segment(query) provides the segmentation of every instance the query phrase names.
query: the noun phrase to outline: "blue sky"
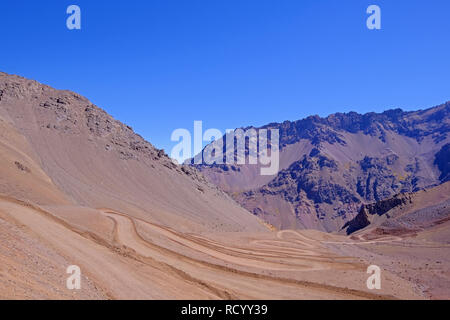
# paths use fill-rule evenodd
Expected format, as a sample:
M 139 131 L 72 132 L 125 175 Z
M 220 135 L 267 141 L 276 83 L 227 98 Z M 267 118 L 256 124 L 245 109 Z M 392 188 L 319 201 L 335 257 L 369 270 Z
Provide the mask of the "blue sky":
M 96 0 L 42 1 L 3 1 L 0 11 L 0 70 L 34 79 L 60 89 L 70 89 L 83 95 L 118 119 L 132 126 L 136 131 L 158 147 L 170 152 L 175 143 L 170 141 L 171 132 L 178 127 L 193 130 L 193 120 L 202 120 L 205 128 L 225 129 L 251 125 L 259 126 L 274 121 L 294 120 L 315 114 L 323 116 L 336 112 L 356 111 L 360 112 L 379 111 L 394 107 L 410 110 L 433 106 L 450 100 L 450 0 L 400 0 L 390 1 L 370 0 L 190 0 L 102 1 Z M 66 9 L 71 3 L 80 6 L 82 14 L 82 29 L 77 32 L 66 28 Z M 371 4 L 380 5 L 382 14 L 382 30 L 367 30 L 366 25 L 366 8 Z

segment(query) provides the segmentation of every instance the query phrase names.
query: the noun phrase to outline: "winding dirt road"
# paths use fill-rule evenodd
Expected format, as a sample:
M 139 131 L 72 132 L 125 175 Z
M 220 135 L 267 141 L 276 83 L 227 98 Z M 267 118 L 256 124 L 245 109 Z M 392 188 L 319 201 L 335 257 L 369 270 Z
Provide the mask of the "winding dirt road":
M 395 292 L 372 293 L 365 289 L 365 267 L 355 259 L 332 254 L 318 241 L 294 231 L 284 231 L 249 235 L 244 237 L 232 234 L 226 236 L 227 242 L 219 237 L 214 239 L 210 236 L 181 233 L 167 227 L 132 217 L 120 212 L 104 208 L 96 210 L 95 219 L 111 226 L 108 233 L 88 231 L 70 221 L 59 217 L 39 207 L 18 201 L 0 198 L 0 219 L 16 225 L 62 256 L 72 264 L 79 265 L 83 273 L 96 288 L 112 299 L 375 299 L 392 298 Z M 61 266 L 59 278 L 64 277 L 66 266 Z M 71 219 L 80 215 L 75 208 Z M 97 230 L 109 230 L 105 227 Z
M 139 256 L 151 258 L 168 265 L 175 266 L 192 277 L 233 297 L 285 299 L 326 296 L 330 298 L 380 298 L 381 296 L 362 291 L 340 288 L 328 285 L 265 275 L 261 272 L 270 270 L 296 272 L 337 269 L 355 270 L 359 268 L 354 263 L 345 262 L 349 259 L 331 255 L 320 255 L 320 252 L 326 253 L 324 249 L 317 245 L 312 245 L 313 240 L 300 236 L 301 240 L 296 240 L 294 244 L 281 240 L 255 240 L 251 243 L 255 245 L 252 249 L 226 246 L 210 241 L 205 238 L 178 233 L 168 228 L 130 217 L 125 214 L 106 209 L 100 209 L 104 214 L 115 221 L 115 239 L 118 243 L 134 250 Z M 166 237 L 175 243 L 205 254 L 225 263 L 219 265 L 203 260 L 198 260 L 171 250 L 156 245 L 148 241 L 136 230 L 136 219 L 151 231 Z M 255 273 L 243 271 L 241 267 L 251 267 Z M 278 234 L 278 238 L 282 240 L 283 231 Z

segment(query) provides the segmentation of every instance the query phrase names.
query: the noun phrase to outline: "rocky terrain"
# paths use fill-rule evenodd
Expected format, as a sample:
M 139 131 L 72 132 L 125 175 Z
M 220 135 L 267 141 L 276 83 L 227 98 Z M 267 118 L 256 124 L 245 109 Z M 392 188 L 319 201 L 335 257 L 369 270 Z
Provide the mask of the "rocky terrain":
M 367 261 L 335 255 L 322 244 L 324 234 L 308 235 L 276 230 L 240 206 L 226 194 L 210 183 L 195 169 L 174 164 L 163 151 L 157 149 L 137 134 L 128 126 L 116 120 L 85 98 L 70 91 L 62 91 L 22 77 L 0 73 L 0 299 L 366 299 L 425 298 L 414 285 L 390 272 L 383 275 L 383 279 L 394 282 L 381 292 L 372 292 L 365 287 Z M 66 286 L 67 267 L 77 265 L 81 271 L 81 290 L 72 290 Z
M 450 221 L 450 183 L 448 182 L 430 189 L 427 189 L 413 193 L 399 194 L 391 198 L 368 204 L 363 205 L 356 217 L 345 224 L 343 228 L 347 234 L 352 234 L 361 230 L 367 231 L 373 229 L 373 232 L 385 234 L 412 234 L 437 225 Z
M 445 144 L 442 148 L 436 155 L 434 164 L 437 165 L 441 173 L 440 177 L 439 178 L 441 182 L 445 182 L 450 180 L 450 144 Z
M 339 231 L 345 223 L 354 218 L 363 204 L 388 199 L 399 193 L 414 192 L 437 185 L 449 180 L 450 102 L 429 109 L 412 112 L 407 112 L 397 109 L 379 113 L 358 114 L 354 112 L 333 114 L 325 118 L 314 116 L 298 121 L 269 124 L 260 128 L 267 129 L 278 129 L 280 133 L 280 172 L 275 176 L 259 176 L 259 165 L 195 165 L 209 180 L 227 192 L 248 210 L 278 228 L 285 229 L 293 228 L 300 229 L 312 228 L 325 231 Z
M 173 220 L 186 219 L 182 225 L 190 230 L 210 230 L 219 227 L 223 230 L 236 231 L 250 230 L 255 231 L 263 229 L 261 224 L 216 187 L 210 184 L 192 168 L 185 166 L 176 166 L 163 151 L 156 148 L 137 134 L 128 126 L 116 120 L 85 98 L 73 92 L 56 90 L 48 86 L 16 76 L 0 73 L 0 144 L 2 165 L 0 169 L 0 193 L 41 205 L 77 205 L 95 208 L 113 206 L 117 209 L 167 225 L 173 225 Z
M 403 204 L 399 208 L 408 206 L 410 214 L 391 221 L 405 226 L 414 225 L 414 231 L 394 236 L 389 233 L 387 221 L 369 218 L 370 225 L 351 234 L 331 234 L 313 230 L 279 230 L 243 208 L 194 168 L 175 165 L 162 150 L 157 149 L 126 125 L 116 120 L 85 98 L 70 91 L 62 91 L 22 77 L 0 73 L 0 299 L 351 299 L 416 299 L 450 297 L 448 282 L 448 221 L 444 220 L 448 184 L 441 184 L 442 190 L 411 194 L 412 204 Z M 350 146 L 350 135 L 341 142 L 315 144 L 304 139 L 283 147 L 282 170 L 278 176 L 258 180 L 246 179 L 251 187 L 235 196 L 247 197 L 246 205 L 258 204 L 253 212 L 267 218 L 258 199 L 265 199 L 264 211 L 270 212 L 270 206 L 284 214 L 286 225 L 308 221 L 284 213 L 298 205 L 308 207 L 314 218 L 318 208 L 344 208 L 361 205 L 362 195 L 356 195 L 339 175 L 345 155 L 353 159 L 353 149 L 330 152 L 333 145 Z M 401 144 L 419 157 L 416 182 L 406 182 L 395 189 L 411 189 L 446 179 L 446 140 L 434 132 L 431 137 L 440 141 L 419 144 Z M 380 160 L 376 152 L 382 145 L 366 147 L 367 159 L 355 165 L 355 172 L 375 175 L 380 161 L 394 161 L 389 170 L 407 162 L 387 154 Z M 374 291 L 366 288 L 367 267 L 372 264 L 383 266 L 381 290 Z M 74 265 L 81 269 L 81 288 L 75 291 L 67 287 L 67 268 Z M 249 177 L 257 171 L 250 167 L 235 168 L 227 178 L 239 180 L 243 171 Z M 367 198 L 378 198 L 384 188 L 369 188 Z M 393 215 L 391 205 L 373 205 L 388 210 L 381 218 Z M 291 189 L 298 182 L 307 186 L 296 194 Z M 318 225 L 313 218 L 307 223 Z M 337 205 L 337 198 L 346 205 Z M 351 173 L 346 179 L 355 179 Z
M 394 273 L 403 278 L 416 283 L 428 298 L 441 299 L 449 299 L 450 273 L 450 183 L 448 182 L 436 187 L 412 193 L 400 194 L 388 199 L 365 205 L 361 209 L 357 216 L 345 225 L 341 233 L 350 234 L 350 240 L 344 244 L 329 243 L 328 245 L 334 252 L 367 259 L 376 260 L 379 266 Z

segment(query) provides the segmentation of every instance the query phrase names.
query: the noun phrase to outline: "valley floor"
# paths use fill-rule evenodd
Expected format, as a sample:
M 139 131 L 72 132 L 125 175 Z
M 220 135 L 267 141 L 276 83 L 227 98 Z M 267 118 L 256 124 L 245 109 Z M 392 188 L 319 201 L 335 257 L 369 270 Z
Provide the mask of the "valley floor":
M 416 284 L 418 289 L 429 299 L 450 299 L 450 222 L 447 221 L 424 231 L 406 236 L 384 236 L 388 241 L 364 240 L 364 235 L 359 235 L 360 241 L 348 240 L 345 245 L 333 243 L 326 243 L 327 247 L 337 254 L 348 255 L 362 258 L 368 261 L 373 261 L 384 270 L 391 272 L 406 280 Z
M 432 297 L 449 297 L 448 289 L 429 291 L 429 287 L 418 282 L 413 275 L 410 279 L 399 271 L 403 266 L 393 266 L 401 257 L 400 250 L 406 252 L 411 242 L 407 239 L 386 238 L 370 244 L 364 244 L 364 240 L 352 240 L 348 237 L 326 234 L 316 231 L 276 231 L 264 233 L 212 233 L 194 234 L 177 232 L 173 229 L 129 216 L 125 213 L 106 208 L 93 209 L 67 206 L 40 207 L 2 196 L 0 203 L 0 299 L 395 299 L 420 299 Z M 422 271 L 424 282 L 430 281 L 437 274 L 448 280 L 448 261 L 442 258 L 440 265 L 430 262 L 436 258 L 431 252 L 428 267 Z M 368 290 L 366 286 L 367 268 L 370 264 L 379 264 L 382 269 L 382 290 Z M 82 274 L 81 290 L 67 290 L 66 285 L 66 268 L 70 265 L 80 266 Z M 449 250 L 448 245 L 442 245 L 435 251 Z M 363 244 L 346 244 L 352 241 L 361 241 Z M 421 245 L 431 245 L 428 241 Z

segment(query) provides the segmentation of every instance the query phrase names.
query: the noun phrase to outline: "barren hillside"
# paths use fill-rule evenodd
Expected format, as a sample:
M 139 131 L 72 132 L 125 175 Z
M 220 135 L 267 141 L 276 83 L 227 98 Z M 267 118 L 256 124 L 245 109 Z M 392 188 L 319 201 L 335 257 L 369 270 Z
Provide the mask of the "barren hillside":
M 164 152 L 155 148 L 126 125 L 116 120 L 81 96 L 73 92 L 56 90 L 37 82 L 0 73 L 0 120 L 2 171 L 0 178 L 0 192 L 24 200 L 30 200 L 41 205 L 76 205 L 94 208 L 103 207 L 112 207 L 144 219 L 186 230 L 256 231 L 264 229 L 259 221 L 216 188 L 208 183 L 192 168 L 175 166 Z
M 278 230 L 242 208 L 216 187 L 210 184 L 193 168 L 174 165 L 163 151 L 156 149 L 126 125 L 116 120 L 84 98 L 73 92 L 56 90 L 35 81 L 0 73 L 0 299 L 361 299 L 428 298 L 428 294 L 396 270 L 384 270 L 382 274 L 383 291 L 371 291 L 366 287 L 367 266 L 383 260 L 357 256 L 333 252 L 335 245 L 342 246 L 353 240 L 344 235 L 328 234 L 317 231 Z M 72 264 L 81 268 L 81 290 L 70 290 L 66 285 L 66 268 Z M 408 238 L 396 239 L 402 245 L 411 243 Z M 448 297 L 448 289 L 436 293 Z M 355 240 L 364 247 L 366 240 Z M 376 243 L 387 241 L 381 237 Z M 447 249 L 441 246 L 441 254 Z

